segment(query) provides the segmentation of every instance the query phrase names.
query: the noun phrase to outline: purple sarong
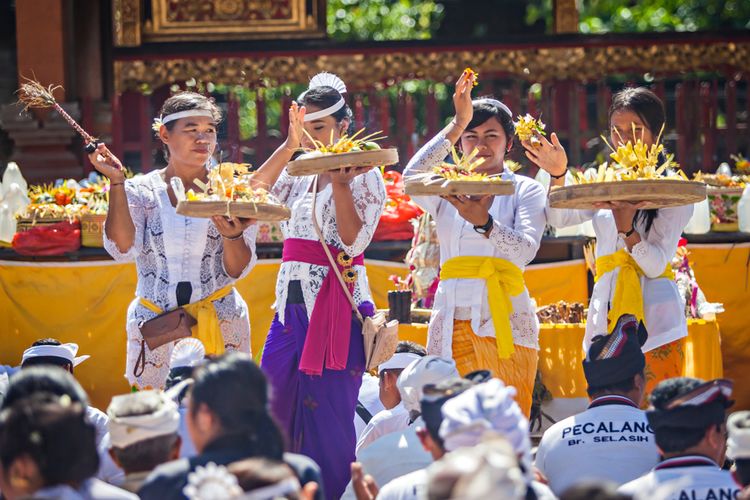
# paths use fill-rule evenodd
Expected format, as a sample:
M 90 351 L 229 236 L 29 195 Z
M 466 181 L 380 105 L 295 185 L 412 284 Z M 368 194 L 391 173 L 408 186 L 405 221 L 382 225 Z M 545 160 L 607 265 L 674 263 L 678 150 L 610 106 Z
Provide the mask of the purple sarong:
M 316 376 L 306 375 L 298 369 L 308 327 L 308 315 L 304 304 L 287 304 L 285 311 L 286 325 L 282 325 L 275 316 L 265 343 L 261 364 L 271 383 L 272 390 L 271 401 L 272 412 L 287 436 L 289 451 L 303 454 L 313 459 L 321 468 L 326 496 L 330 499 L 340 499 L 350 479 L 350 465 L 355 459 L 355 439 L 354 414 L 365 364 L 360 322 L 352 313 L 350 341 L 346 370 L 323 369 L 322 375 Z M 374 305 L 368 302 L 360 305 L 359 309 L 362 316 L 373 316 Z

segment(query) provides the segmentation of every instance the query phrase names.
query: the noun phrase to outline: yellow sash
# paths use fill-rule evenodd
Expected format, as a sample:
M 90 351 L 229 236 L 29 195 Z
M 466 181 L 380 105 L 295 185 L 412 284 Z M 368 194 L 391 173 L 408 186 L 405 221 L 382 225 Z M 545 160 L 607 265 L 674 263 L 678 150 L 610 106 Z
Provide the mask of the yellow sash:
M 197 324 L 192 328 L 192 335 L 203 343 L 207 355 L 220 355 L 225 351 L 223 337 L 221 332 L 219 320 L 213 302 L 223 298 L 230 294 L 235 288 L 230 285 L 218 290 L 200 301 L 183 306 L 188 313 L 197 320 Z M 142 305 L 156 314 L 162 314 L 163 310 L 152 302 L 139 296 L 139 300 Z
M 510 357 L 514 350 L 513 336 L 510 321 L 510 315 L 513 309 L 510 297 L 523 293 L 525 285 L 522 272 L 516 265 L 504 259 L 489 257 L 467 256 L 459 256 L 447 260 L 442 266 L 440 274 L 440 280 L 457 279 L 484 279 L 487 285 L 488 295 L 488 301 L 494 327 L 498 354 L 501 359 Z
M 640 320 L 645 321 L 643 303 L 643 296 L 640 279 L 644 274 L 640 267 L 630 254 L 623 249 L 616 252 L 596 259 L 596 280 L 600 279 L 604 274 L 619 268 L 620 270 L 615 287 L 615 291 L 608 314 L 608 321 L 610 325 L 614 325 L 621 315 L 628 313 L 635 315 Z M 670 264 L 668 263 L 664 272 L 657 278 L 668 278 L 674 280 L 674 274 Z

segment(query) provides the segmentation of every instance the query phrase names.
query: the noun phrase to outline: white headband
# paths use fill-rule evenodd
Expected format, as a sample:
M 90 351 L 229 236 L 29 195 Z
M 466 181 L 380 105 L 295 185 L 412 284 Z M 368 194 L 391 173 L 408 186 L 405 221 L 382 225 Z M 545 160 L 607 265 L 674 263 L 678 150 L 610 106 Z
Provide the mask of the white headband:
M 509 107 L 503 103 L 498 100 L 491 98 L 484 98 L 480 99 L 472 101 L 479 104 L 486 103 L 491 104 L 499 108 L 503 111 L 508 114 L 508 115 L 512 120 L 513 116 Z
M 334 89 L 341 94 L 348 92 L 342 79 L 331 73 L 323 72 L 316 75 L 311 79 L 308 90 L 315 88 L 326 86 Z M 305 115 L 304 122 L 307 122 L 330 116 L 346 105 L 345 99 L 341 96 L 340 100 L 330 107 L 314 112 Z
M 395 353 L 392 357 L 378 366 L 378 373 L 381 374 L 384 370 L 397 369 L 404 369 L 414 361 L 421 359 L 421 356 L 414 353 Z
M 176 433 L 178 432 L 180 418 L 177 404 L 165 393 L 154 391 L 150 391 L 158 396 L 160 400 L 158 409 L 152 413 L 129 416 L 117 416 L 114 409 L 121 404 L 127 404 L 127 400 L 139 397 L 138 393 L 114 396 L 108 408 L 108 427 L 111 447 L 125 448 L 133 444 L 153 438 Z M 140 397 L 144 397 L 142 392 Z
M 172 113 L 165 116 L 159 118 L 161 124 L 166 124 L 172 121 L 187 117 L 204 117 L 215 118 L 211 110 L 203 109 L 191 109 L 188 110 Z
M 22 366 L 27 360 L 44 356 L 61 358 L 66 360 L 74 366 L 77 366 L 91 356 L 85 355 L 76 357 L 78 350 L 78 345 L 74 343 L 67 343 L 59 345 L 47 345 L 33 346 L 25 350 L 22 356 Z

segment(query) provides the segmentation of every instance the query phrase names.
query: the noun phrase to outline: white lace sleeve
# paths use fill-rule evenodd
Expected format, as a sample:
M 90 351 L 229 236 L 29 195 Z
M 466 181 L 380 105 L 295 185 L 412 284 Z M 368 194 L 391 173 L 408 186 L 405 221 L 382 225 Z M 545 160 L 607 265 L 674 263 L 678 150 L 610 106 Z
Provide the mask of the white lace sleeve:
M 135 233 L 133 245 L 124 251 L 119 248 L 115 242 L 107 237 L 106 228 L 106 220 L 104 225 L 103 238 L 104 248 L 115 261 L 120 262 L 127 262 L 134 261 L 141 251 L 143 246 L 145 223 L 145 216 L 146 208 L 138 191 L 138 184 L 129 179 L 124 182 L 124 186 L 130 214 L 135 228 Z
M 243 239 L 246 245 L 251 250 L 251 257 L 248 263 L 237 278 L 231 278 L 234 279 L 239 280 L 247 276 L 257 262 L 256 243 L 258 228 L 257 222 L 243 231 Z M 223 255 L 221 260 L 223 272 L 228 276 L 230 276 L 226 269 Z
M 292 190 L 295 178 L 288 174 L 285 167 L 276 182 L 270 190 L 271 194 L 281 201 L 282 203 L 286 204 Z
M 518 191 L 518 203 L 512 229 L 496 220 L 489 236 L 490 241 L 507 260 L 519 261 L 524 265 L 531 262 L 537 253 L 544 230 L 546 221 L 545 212 L 546 194 L 542 185 L 536 182 L 525 183 Z
M 563 228 L 580 224 L 592 219 L 596 214 L 597 210 L 585 210 L 552 208 L 547 202 L 546 211 L 546 216 L 549 225 L 555 228 Z M 568 173 L 565 179 L 565 187 L 573 183 L 572 178 L 572 174 Z
M 655 278 L 661 275 L 674 256 L 683 230 L 692 215 L 693 205 L 660 209 L 648 233 L 638 228 L 642 240 L 631 248 L 630 253 L 647 278 Z
M 423 173 L 428 171 L 433 167 L 441 163 L 450 153 L 451 149 L 451 145 L 450 141 L 446 139 L 445 135 L 441 132 L 419 149 L 413 158 L 408 163 L 403 172 L 404 177 Z M 442 201 L 439 197 L 433 196 L 420 196 L 412 198 L 418 205 L 435 216 Z
M 369 244 L 379 223 L 381 215 L 385 206 L 386 196 L 385 185 L 380 170 L 376 168 L 355 178 L 352 182 L 352 195 L 357 213 L 363 223 L 361 228 L 354 242 L 350 245 L 345 245 L 341 240 L 337 230 L 336 237 L 340 246 L 348 255 L 355 256 L 362 254 Z

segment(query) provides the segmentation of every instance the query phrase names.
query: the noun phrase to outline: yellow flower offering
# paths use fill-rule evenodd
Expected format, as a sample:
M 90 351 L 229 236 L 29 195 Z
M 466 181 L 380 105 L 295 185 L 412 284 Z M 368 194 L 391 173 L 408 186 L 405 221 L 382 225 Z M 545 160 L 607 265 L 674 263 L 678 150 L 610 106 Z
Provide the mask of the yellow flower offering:
M 187 201 L 234 201 L 254 203 L 280 203 L 275 201 L 268 191 L 262 188 L 252 188 L 251 183 L 252 176 L 249 164 L 244 164 L 224 162 L 212 168 L 209 172 L 207 184 L 197 179 L 193 182 L 199 187 L 200 191 L 196 192 L 192 189 L 188 190 L 185 194 Z
M 545 131 L 546 125 L 540 120 L 535 119 L 533 116 L 527 113 L 525 116 L 519 115 L 515 124 L 515 132 L 519 139 L 523 141 L 529 140 L 532 144 L 536 145 L 540 144 L 534 133 L 537 132 L 542 135 L 546 135 Z
M 464 68 L 464 73 L 474 77 L 473 86 L 475 88 L 478 84 L 478 78 L 479 74 L 469 67 Z
M 383 131 L 376 132 L 360 138 L 357 137 L 366 129 L 363 128 L 351 136 L 344 134 L 336 141 L 334 141 L 332 129 L 329 143 L 325 144 L 320 141 L 316 140 L 305 130 L 304 132 L 313 144 L 315 149 L 313 151 L 325 154 L 336 154 L 380 149 L 376 141 L 386 138 L 378 135 Z
M 489 175 L 485 173 L 476 172 L 475 169 L 485 162 L 484 158 L 474 159 L 479 151 L 476 147 L 469 155 L 459 155 L 454 146 L 452 149 L 452 158 L 455 163 L 450 163 L 444 162 L 433 168 L 433 173 L 447 180 L 470 181 L 479 181 L 494 182 L 502 180 L 499 175 Z

